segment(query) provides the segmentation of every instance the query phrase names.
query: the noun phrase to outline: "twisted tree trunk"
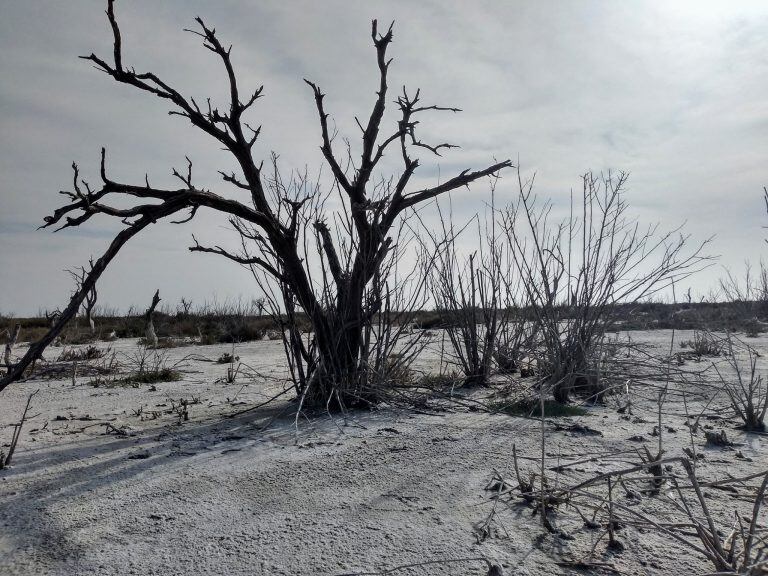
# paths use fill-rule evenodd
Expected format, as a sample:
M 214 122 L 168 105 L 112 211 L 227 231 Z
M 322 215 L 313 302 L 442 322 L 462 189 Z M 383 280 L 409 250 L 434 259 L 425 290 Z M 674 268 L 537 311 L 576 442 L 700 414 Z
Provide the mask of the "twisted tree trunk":
M 417 115 L 431 111 L 460 111 L 456 108 L 420 104 L 420 91 L 410 94 L 404 89 L 395 101 L 401 115 L 393 132 L 380 136 L 388 92 L 387 76 L 391 60 L 385 56 L 393 37 L 392 26 L 382 35 L 374 19 L 371 30 L 379 76 L 378 90 L 368 121 L 362 125 L 361 158 L 354 164 L 336 156 L 320 87 L 306 80 L 313 93 L 321 130 L 321 151 L 334 179 L 334 185 L 349 211 L 341 217 L 349 225 L 341 230 L 340 248 L 345 254 L 340 258 L 327 225 L 318 189 L 296 193 L 291 199 L 280 182 L 265 180 L 261 164 L 251 153 L 261 131 L 253 128 L 243 117 L 262 96 L 262 86 L 243 99 L 231 57 L 231 48 L 221 43 L 214 30 L 197 17 L 198 30 L 192 32 L 202 38 L 203 46 L 218 56 L 228 79 L 229 103 L 222 111 L 207 100 L 207 107 L 185 96 L 151 72 L 140 72 L 123 64 L 122 37 L 114 11 L 114 0 L 107 0 L 107 16 L 114 41 L 111 63 L 93 54 L 82 57 L 117 81 L 167 101 L 172 108 L 169 114 L 185 118 L 233 156 L 240 174 L 220 172 L 225 183 L 250 196 L 249 204 L 194 186 L 190 159 L 185 174 L 174 170 L 173 175 L 184 184 L 179 190 L 153 188 L 147 179 L 139 185 L 119 183 L 107 177 L 104 149 L 101 158 L 101 189 L 95 190 L 79 179 L 78 168 L 74 165 L 73 192 L 66 192 L 71 201 L 46 218 L 46 227 L 62 222 L 61 228 L 80 226 L 96 214 L 105 214 L 128 223 L 131 236 L 151 222 L 186 209 L 189 216 L 173 223 L 181 224 L 194 218 L 200 206 L 225 215 L 243 238 L 243 253 L 231 253 L 218 246 L 205 247 L 196 242 L 189 250 L 221 255 L 240 264 L 258 268 L 284 289 L 285 298 L 296 302 L 312 324 L 317 352 L 317 372 L 299 392 L 312 406 L 325 407 L 334 399 L 340 405 L 358 402 L 362 396 L 369 363 L 362 343 L 365 327 L 379 310 L 376 297 L 367 302 L 366 293 L 392 248 L 392 227 L 404 212 L 449 191 L 457 189 L 512 165 L 508 159 L 477 171 L 465 170 L 436 186 L 408 191 L 409 182 L 420 162 L 411 156 L 413 150 L 426 150 L 436 155 L 453 144 L 427 144 L 416 138 Z M 122 236 L 114 250 L 97 261 L 53 329 L 38 343 L 43 349 L 73 316 L 98 277 L 125 240 Z M 381 159 L 392 149 L 403 159 L 402 173 L 392 179 L 386 191 L 370 182 Z M 313 278 L 305 231 L 314 229 L 320 253 L 314 256 L 330 274 L 320 285 Z M 149 313 L 147 339 L 156 343 L 156 336 Z M 125 200 L 148 201 L 124 208 Z M 108 205 L 107 200 L 116 198 L 124 201 Z M 253 245 L 255 254 L 247 251 Z

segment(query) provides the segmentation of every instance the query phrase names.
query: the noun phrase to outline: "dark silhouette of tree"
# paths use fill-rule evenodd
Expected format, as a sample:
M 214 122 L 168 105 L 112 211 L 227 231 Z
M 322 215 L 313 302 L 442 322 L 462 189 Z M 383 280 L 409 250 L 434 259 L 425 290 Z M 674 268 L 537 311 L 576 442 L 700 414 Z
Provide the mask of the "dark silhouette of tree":
M 172 171 L 182 185 L 176 189 L 162 189 L 151 186 L 148 179 L 138 184 L 117 182 L 108 175 L 104 148 L 101 154 L 101 187 L 93 190 L 79 175 L 75 164 L 73 191 L 64 193 L 72 200 L 45 219 L 44 227 L 58 226 L 57 230 L 82 225 L 97 213 L 117 218 L 125 225 L 102 257 L 95 262 L 56 326 L 63 328 L 76 301 L 75 313 L 88 292 L 125 242 L 148 225 L 186 211 L 187 215 L 173 223 L 189 222 L 202 207 L 227 215 L 237 231 L 256 248 L 239 254 L 197 243 L 189 250 L 218 254 L 241 264 L 258 267 L 278 283 L 307 316 L 312 327 L 317 353 L 316 368 L 302 393 L 307 405 L 325 406 L 332 396 L 342 404 L 361 400 L 360 376 L 367 364 L 362 343 L 363 327 L 381 308 L 381 300 L 368 294 L 385 260 L 394 248 L 391 231 L 403 213 L 425 202 L 510 166 L 508 159 L 476 171 L 465 170 L 434 187 L 411 190 L 408 184 L 421 162 L 414 155 L 419 149 L 438 155 L 454 145 L 425 143 L 417 137 L 418 117 L 430 111 L 460 111 L 456 108 L 422 104 L 419 90 L 409 93 L 405 88 L 395 101 L 400 117 L 390 133 L 380 134 L 389 91 L 387 49 L 393 38 L 392 25 L 382 35 L 374 19 L 371 32 L 379 75 L 378 91 L 367 122 L 356 121 L 362 132 L 360 158 L 355 162 L 350 143 L 344 157 L 335 152 L 322 92 L 315 83 L 305 80 L 312 91 L 319 118 L 323 154 L 345 203 L 349 225 L 341 228 L 344 259 L 340 255 L 319 203 L 309 193 L 303 197 L 280 196 L 281 187 L 270 185 L 262 162 L 253 157 L 252 150 L 261 128 L 252 128 L 244 117 L 262 96 L 263 86 L 245 95 L 238 81 L 231 57 L 231 47 L 224 47 L 217 35 L 201 18 L 195 18 L 198 28 L 190 31 L 201 38 L 204 47 L 217 55 L 228 77 L 229 102 L 226 110 L 186 97 L 152 72 L 140 72 L 124 64 L 121 34 L 114 11 L 114 0 L 108 0 L 106 13 L 113 33 L 113 53 L 111 63 L 93 54 L 83 57 L 116 81 L 170 102 L 169 114 L 182 117 L 214 139 L 235 158 L 240 173 L 220 173 L 225 183 L 250 195 L 249 204 L 195 186 L 190 159 L 185 172 Z M 317 289 L 303 255 L 299 223 L 313 218 L 319 257 L 330 274 L 323 287 Z M 402 172 L 380 185 L 371 183 L 378 165 L 388 151 L 395 150 L 403 160 Z M 322 297 L 331 283 L 336 301 Z M 44 347 L 55 337 L 49 334 L 38 344 Z M 13 369 L 4 379 L 14 378 Z

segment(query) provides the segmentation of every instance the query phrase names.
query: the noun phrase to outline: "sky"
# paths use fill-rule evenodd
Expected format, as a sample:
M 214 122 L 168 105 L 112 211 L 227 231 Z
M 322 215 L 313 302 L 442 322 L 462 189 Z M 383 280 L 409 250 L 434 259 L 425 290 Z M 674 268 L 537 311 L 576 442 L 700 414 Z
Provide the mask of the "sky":
M 316 82 L 326 94 L 326 106 L 341 137 L 358 138 L 354 117 L 368 118 L 378 82 L 369 21 L 395 22 L 388 112 L 384 121 L 394 128 L 393 98 L 400 87 L 420 88 L 425 102 L 461 108 L 463 113 L 425 116 L 419 126 L 423 140 L 461 145 L 438 158 L 423 154 L 414 185 L 432 185 L 465 168 L 478 169 L 510 157 L 526 176 L 536 175 L 536 193 L 563 207 L 586 171 L 624 170 L 630 173 L 626 198 L 638 220 L 671 229 L 683 224 L 694 241 L 716 235 L 709 250 L 719 263 L 688 282 L 696 294 L 706 294 L 728 267 L 738 273 L 746 260 L 756 262 L 765 254 L 768 218 L 760 195 L 768 182 L 768 3 L 761 1 L 519 1 L 403 0 L 358 2 L 291 0 L 237 1 L 125 0 L 115 3 L 123 39 L 123 62 L 139 71 L 152 70 L 183 94 L 226 104 L 227 82 L 215 57 L 187 32 L 199 14 L 233 48 L 232 57 L 243 88 L 265 87 L 248 119 L 263 129 L 254 154 L 266 159 L 276 151 L 285 170 L 326 171 L 319 149 L 320 135 L 313 97 L 303 78 Z M 26 315 L 66 305 L 72 284 L 65 270 L 82 265 L 103 250 L 120 226 L 106 217 L 54 234 L 36 227 L 66 199 L 57 192 L 71 189 L 71 162 L 78 162 L 82 176 L 97 186 L 100 147 L 106 147 L 109 173 L 120 181 L 175 186 L 170 172 L 192 158 L 196 183 L 223 195 L 238 196 L 219 179 L 217 171 L 232 169 L 232 161 L 209 139 L 178 117 L 167 116 L 168 104 L 115 81 L 77 57 L 92 53 L 111 59 L 111 33 L 100 0 L 0 0 L 0 313 Z M 125 309 L 132 304 L 145 307 L 156 287 L 171 305 L 183 297 L 197 303 L 259 296 L 250 273 L 214 255 L 189 253 L 192 233 L 204 243 L 235 246 L 237 240 L 222 217 L 201 211 L 192 222 L 180 227 L 160 222 L 129 243 L 100 280 L 100 302 Z M 455 218 L 468 219 L 490 198 L 487 181 L 452 193 Z M 515 181 L 510 172 L 496 189 L 497 204 L 515 200 Z M 396 175 L 399 166 L 389 157 L 381 168 Z

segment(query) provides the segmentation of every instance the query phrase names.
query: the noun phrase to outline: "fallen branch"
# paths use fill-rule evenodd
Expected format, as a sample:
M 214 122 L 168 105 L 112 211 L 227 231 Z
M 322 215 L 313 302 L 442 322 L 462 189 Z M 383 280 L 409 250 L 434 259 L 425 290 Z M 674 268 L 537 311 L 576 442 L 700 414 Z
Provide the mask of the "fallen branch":
M 11 443 L 7 456 L 0 452 L 0 470 L 11 464 L 10 463 L 18 442 L 24 422 L 25 422 L 32 398 L 39 392 L 39 389 L 29 395 L 19 423 L 14 425 Z M 15 331 L 17 337 L 18 334 L 18 324 Z

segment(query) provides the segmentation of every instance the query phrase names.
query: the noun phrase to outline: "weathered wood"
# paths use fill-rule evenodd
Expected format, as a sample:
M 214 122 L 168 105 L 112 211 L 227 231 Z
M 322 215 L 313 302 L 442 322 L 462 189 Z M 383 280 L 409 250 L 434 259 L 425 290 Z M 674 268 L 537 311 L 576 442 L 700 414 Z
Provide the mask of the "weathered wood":
M 18 339 L 21 327 L 21 326 L 18 322 L 14 328 L 12 333 L 10 333 L 7 341 L 5 346 L 4 355 L 4 360 L 6 365 L 10 370 L 11 364 L 11 360 L 13 348 L 15 345 Z
M 153 321 L 153 315 L 158 304 L 161 300 L 159 296 L 159 288 L 154 295 L 150 306 L 145 313 L 146 325 L 145 333 L 147 345 L 156 348 L 158 344 L 158 337 L 157 337 Z

